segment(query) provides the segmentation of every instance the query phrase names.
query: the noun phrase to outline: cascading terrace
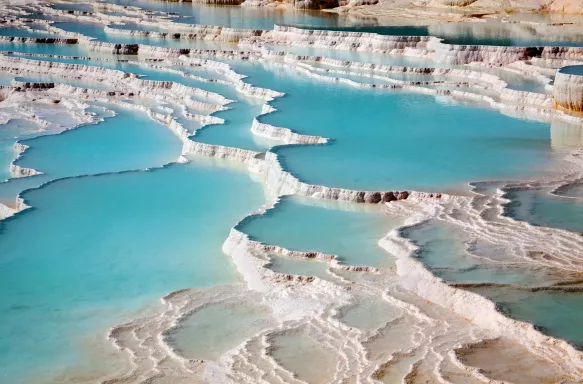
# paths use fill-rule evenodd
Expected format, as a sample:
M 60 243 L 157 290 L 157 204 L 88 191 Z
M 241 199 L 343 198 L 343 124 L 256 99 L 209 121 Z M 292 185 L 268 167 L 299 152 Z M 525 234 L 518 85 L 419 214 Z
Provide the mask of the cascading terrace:
M 13 147 L 9 179 L 0 184 L 1 240 L 10 253 L 0 263 L 7 272 L 6 323 L 0 345 L 12 345 L 10 328 L 38 320 L 36 339 L 52 327 L 62 336 L 39 343 L 40 354 L 23 360 L 32 344 L 25 331 L 8 378 L 32 383 L 47 370 L 62 382 L 151 383 L 202 381 L 228 383 L 404 382 L 409 383 L 557 382 L 577 383 L 583 375 L 583 353 L 556 329 L 544 329 L 513 313 L 502 313 L 496 298 L 478 294 L 477 288 L 580 292 L 583 246 L 579 234 L 567 230 L 533 225 L 508 215 L 510 191 L 548 188 L 554 192 L 578 185 L 583 178 L 580 142 L 568 146 L 571 133 L 583 125 L 578 66 L 583 65 L 583 48 L 454 45 L 432 36 L 393 36 L 276 26 L 272 29 L 247 29 L 182 23 L 164 10 L 144 11 L 141 5 L 98 4 L 85 11 L 76 3 L 62 2 L 65 10 L 43 3 L 7 8 L 2 27 L 33 33 L 33 22 L 55 37 L 0 36 L 0 72 L 12 80 L 0 87 L 0 122 L 23 118 L 39 126 L 37 133 L 0 136 Z M 448 243 L 462 243 L 459 249 L 440 250 L 438 240 L 420 246 L 413 238 L 416 230 L 441 226 L 454 229 Z M 203 130 L 243 135 L 258 144 L 248 149 L 226 140 L 204 141 Z M 86 353 L 63 345 L 84 343 L 102 353 L 107 366 L 87 370 Z M 437 254 L 472 260 L 470 268 L 431 265 L 432 246 Z M 455 153 L 484 155 L 490 173 L 477 173 L 471 160 Z M 358 263 L 370 246 L 380 246 L 383 263 Z M 62 20 L 98 29 L 97 39 L 58 24 Z M 48 274 L 12 281 L 23 273 L 19 261 Z M 527 78 L 544 91 L 534 92 L 513 85 Z M 420 59 L 423 65 L 395 65 L 395 59 Z M 39 310 L 67 314 L 44 322 Z M 294 271 L 274 268 L 279 260 L 297 264 Z M 516 272 L 510 281 L 495 280 L 500 270 Z M 228 341 L 219 328 L 227 324 L 236 335 Z M 38 237 L 42 259 L 25 235 Z M 444 184 L 433 184 L 432 174 L 444 171 Z M 29 378 L 18 372 L 33 365 L 39 369 Z M 554 139 L 555 153 L 548 149 L 548 124 Z M 356 55 L 365 53 L 375 60 L 361 62 Z M 503 180 L 481 182 L 467 175 Z M 520 376 L 513 373 L 517 364 L 524 368 Z M 229 122 L 244 129 L 226 129 Z M 461 161 L 471 165 L 463 174 Z M 175 46 L 154 43 L 173 40 Z M 536 284 L 525 283 L 535 273 Z

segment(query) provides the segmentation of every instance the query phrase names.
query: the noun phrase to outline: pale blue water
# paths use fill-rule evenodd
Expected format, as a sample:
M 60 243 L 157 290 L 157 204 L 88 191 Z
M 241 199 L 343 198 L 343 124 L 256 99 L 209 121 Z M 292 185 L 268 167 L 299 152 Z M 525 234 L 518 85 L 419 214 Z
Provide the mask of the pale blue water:
M 8 182 L 0 184 L 0 202 L 12 205 L 18 193 L 24 189 L 36 187 L 43 183 L 57 178 L 131 170 L 137 170 L 160 166 L 177 160 L 182 148 L 182 142 L 166 127 L 149 119 L 144 114 L 121 108 L 113 108 L 119 114 L 114 118 L 106 118 L 103 123 L 86 125 L 57 135 L 39 137 L 21 141 L 30 147 L 16 163 L 20 166 L 34 168 L 44 173 L 43 175 L 19 179 L 12 179 Z M 91 143 L 91 145 L 80 145 L 80 143 Z
M 59 135 L 47 136 L 21 141 L 30 147 L 18 161 L 18 165 L 38 169 L 52 178 L 140 169 L 159 166 L 176 160 L 181 153 L 182 143 L 171 131 L 164 126 L 149 119 L 145 114 L 115 107 L 116 117 L 107 119 L 102 123 L 96 125 L 92 124 L 64 132 Z M 79 143 L 91 143 L 91 145 L 79 145 Z
M 213 114 L 216 116 L 224 119 L 226 123 L 219 125 L 208 125 L 199 130 L 192 139 L 199 142 L 240 148 L 259 151 L 264 151 L 277 143 L 265 140 L 252 134 L 250 130 L 254 118 L 261 113 L 262 104 L 244 101 L 242 98 L 241 101 L 227 105 L 231 109 Z
M 14 77 L 14 76 L 7 73 L 4 73 L 0 72 L 0 86 L 10 86 Z
M 583 65 L 573 65 L 569 66 L 563 67 L 558 71 L 561 73 L 573 75 L 582 75 L 583 77 Z
M 436 101 L 434 97 L 403 92 L 361 89 L 309 79 L 295 72 L 245 63 L 237 66 L 244 74 L 251 75 L 246 81 L 261 86 L 269 86 L 286 93 L 285 97 L 274 100 L 271 104 L 278 109 L 278 113 L 262 116 L 259 121 L 288 128 L 299 133 L 324 136 L 332 139 L 330 145 L 282 147 L 274 149 L 285 168 L 308 183 L 363 190 L 372 189 L 401 189 L 440 190 L 463 187 L 470 181 L 500 178 L 532 177 L 550 162 L 551 154 L 549 128 L 547 124 L 510 118 L 496 111 L 476 106 Z
M 471 268 L 478 265 L 477 260 L 470 257 L 465 251 L 466 245 L 459 241 L 452 241 L 452 236 L 456 228 L 451 228 L 437 222 L 429 222 L 421 225 L 402 230 L 402 235 L 410 240 L 420 248 L 416 256 L 425 264 L 433 270 L 446 269 L 450 267 L 460 270 Z
M 146 25 L 135 23 L 126 23 L 124 24 L 112 24 L 110 25 L 112 28 L 126 30 L 152 31 L 157 31 L 155 32 L 163 31 L 162 29 L 156 26 Z M 125 14 L 120 14 L 123 15 Z
M 320 278 L 324 280 L 336 281 L 339 281 L 326 271 L 331 265 L 325 261 L 320 260 L 295 257 L 290 257 L 279 255 L 272 255 L 269 265 L 269 268 L 275 272 L 285 274 L 289 274 L 301 276 L 312 276 Z
M 535 324 L 546 334 L 568 340 L 580 349 L 583 349 L 583 309 L 583 295 L 579 292 L 571 293 L 546 291 L 538 292 L 531 292 L 506 289 L 475 288 L 471 290 L 488 297 L 496 302 L 500 310 L 514 318 Z
M 225 169 L 191 164 L 171 166 L 147 172 L 139 172 L 64 180 L 24 194 L 26 201 L 35 208 L 3 223 L 0 235 L 0 288 L 3 293 L 0 298 L 0 360 L 11 362 L 1 373 L 0 381 L 14 383 L 26 381 L 23 372 L 29 372 L 29 378 L 41 373 L 45 376 L 79 364 L 88 364 L 86 340 L 97 332 L 102 339 L 108 327 L 119 322 L 141 306 L 154 304 L 158 298 L 170 291 L 186 287 L 200 287 L 232 282 L 236 274 L 229 260 L 221 253 L 221 245 L 233 224 L 247 213 L 258 208 L 263 202 L 262 187 L 241 174 Z
M 517 268 L 498 266 L 471 256 L 466 250 L 479 256 L 484 246 L 459 238 L 461 234 L 455 233 L 455 229 L 436 222 L 430 222 L 421 226 L 405 229 L 402 234 L 420 247 L 416 255 L 434 274 L 450 282 L 463 283 L 480 283 L 487 282 L 527 286 L 548 285 L 548 281 L 553 279 L 551 269 L 530 269 L 524 266 Z M 511 288 L 499 287 L 476 287 L 468 289 L 486 297 L 495 302 L 499 310 L 511 317 L 541 326 L 544 333 L 574 342 L 579 347 L 583 347 L 583 333 L 580 320 L 583 315 L 583 297 L 580 292 L 543 291 L 533 292 Z M 499 249 L 491 248 L 486 251 L 486 256 L 495 258 L 505 251 Z
M 476 283 L 487 282 L 505 284 L 512 284 L 535 285 L 544 281 L 545 277 L 545 271 L 529 271 L 522 268 L 514 268 L 490 263 L 487 259 L 481 259 L 480 256 L 499 260 L 503 260 L 512 257 L 506 254 L 508 250 L 471 238 L 463 233 L 458 228 L 436 221 L 430 221 L 420 225 L 402 230 L 402 235 L 414 243 L 419 249 L 414 256 L 419 260 L 436 275 L 448 281 L 463 283 Z
M 308 199 L 293 197 L 284 197 L 274 209 L 261 216 L 253 216 L 241 223 L 238 228 L 249 235 L 254 239 L 265 243 L 278 245 L 292 250 L 305 251 L 316 251 L 338 255 L 344 263 L 354 265 L 379 266 L 390 264 L 393 258 L 376 243 L 391 230 L 399 226 L 401 221 L 385 214 L 376 206 L 369 211 L 357 210 L 359 206 L 345 207 L 354 211 L 346 210 L 340 205 L 333 203 L 326 207 L 316 205 Z
M 252 298 L 256 301 L 249 303 L 243 302 L 214 304 L 194 312 L 183 321 L 180 328 L 170 333 L 167 337 L 168 342 L 180 351 L 181 356 L 194 359 L 216 360 L 225 352 L 239 345 L 249 338 L 254 336 L 262 330 L 275 325 L 267 308 L 259 305 L 258 298 Z
M 534 225 L 552 227 L 565 229 L 570 231 L 583 232 L 583 201 L 580 199 L 572 199 L 551 195 L 548 190 L 525 189 L 509 190 L 505 196 L 512 201 L 504 207 L 504 214 L 516 219 L 528 222 Z

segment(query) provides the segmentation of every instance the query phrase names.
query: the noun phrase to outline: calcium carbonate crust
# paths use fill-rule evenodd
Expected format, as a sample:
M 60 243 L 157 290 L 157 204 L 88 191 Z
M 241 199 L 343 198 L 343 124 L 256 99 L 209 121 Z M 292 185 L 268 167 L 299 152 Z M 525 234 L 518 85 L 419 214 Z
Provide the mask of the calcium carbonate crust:
M 513 233 L 522 243 L 558 253 L 556 261 L 536 257 L 533 262 L 571 270 L 574 266 L 568 248 L 583 245 L 572 233 L 538 228 L 506 218 L 503 225 L 495 225 L 482 217 L 479 209 L 472 208 L 477 198 L 411 191 L 357 191 L 306 184 L 282 168 L 275 151 L 260 152 L 201 143 L 177 121 L 171 108 L 162 113 L 129 101 L 141 98 L 170 102 L 179 105 L 186 117 L 204 124 L 221 124 L 223 120 L 209 114 L 225 109 L 231 101 L 220 95 L 170 82 L 153 82 L 119 71 L 81 65 L 48 62 L 1 56 L 0 70 L 14 74 L 42 74 L 106 84 L 125 91 L 107 91 L 55 83 L 34 83 L 16 82 L 2 89 L 3 100 L 13 102 L 28 100 L 33 97 L 107 102 L 122 107 L 140 110 L 167 127 L 183 141 L 183 150 L 176 162 L 185 162 L 192 155 L 222 158 L 246 165 L 250 172 L 263 179 L 270 200 L 256 215 L 273 208 L 283 196 L 298 195 L 321 200 L 385 205 L 388 210 L 409 217 L 404 227 L 391 231 L 379 244 L 396 258 L 396 270 L 342 265 L 335 256 L 312 252 L 293 251 L 252 240 L 238 228 L 246 219 L 234 226 L 223 246 L 223 251 L 232 258 L 248 289 L 180 290 L 165 296 L 161 312 L 112 328 L 107 337 L 130 356 L 133 368 L 126 376 L 108 379 L 106 383 L 147 382 L 168 375 L 179 377 L 196 376 L 214 382 L 242 382 L 248 380 L 277 380 L 295 383 L 300 381 L 271 357 L 269 348 L 276 335 L 298 329 L 310 329 L 323 346 L 325 335 L 333 335 L 325 341 L 345 358 L 345 364 L 335 368 L 334 380 L 338 382 L 356 377 L 362 382 L 375 382 L 388 363 L 399 358 L 400 353 L 421 357 L 408 368 L 404 380 L 425 376 L 447 381 L 444 364 L 470 380 L 495 382 L 478 370 L 463 364 L 456 356 L 457 349 L 483 343 L 492 338 L 503 338 L 521 345 L 555 366 L 567 382 L 576 382 L 583 374 L 583 355 L 567 343 L 542 334 L 531 325 L 510 319 L 499 313 L 492 302 L 433 276 L 421 263 L 413 258 L 417 248 L 401 235 L 402 230 L 436 217 L 457 225 L 463 230 L 496 241 L 506 241 Z M 544 120 L 561 119 L 582 124 L 580 119 L 556 108 L 555 103 L 566 109 L 576 110 L 578 91 L 560 84 L 572 81 L 556 76 L 554 96 L 510 89 L 500 78 L 477 70 L 393 67 L 283 54 L 262 48 L 262 44 L 298 45 L 419 56 L 455 64 L 479 63 L 486 66 L 508 66 L 509 70 L 529 71 L 513 63 L 535 63 L 540 81 L 548 83 L 543 64 L 583 60 L 583 50 L 567 48 L 527 48 L 458 46 L 445 44 L 434 38 L 389 37 L 367 34 L 303 30 L 276 26 L 273 31 L 250 31 L 216 27 L 187 27 L 177 36 L 158 34 L 157 38 L 180 38 L 238 42 L 243 46 L 256 46 L 252 52 L 184 50 L 146 46 L 87 42 L 89 49 L 108 53 L 140 55 L 160 59 L 151 67 L 163 70 L 162 64 L 211 65 L 225 74 L 231 86 L 243 94 L 265 100 L 262 114 L 275 112 L 268 102 L 284 94 L 275 91 L 254 87 L 227 65 L 201 57 L 251 60 L 296 71 L 323 81 L 341 82 L 358 87 L 372 86 L 343 78 L 350 70 L 368 70 L 382 76 L 393 73 L 407 73 L 452 78 L 444 85 L 461 84 L 473 91 L 430 89 L 411 82 L 397 81 L 382 88 L 410 91 L 485 103 L 506 113 Z M 275 323 L 225 354 L 218 361 L 186 360 L 169 344 L 166 337 L 186 316 L 209 304 L 259 299 L 269 308 Z M 419 330 L 418 336 L 433 347 L 433 355 L 412 337 L 404 349 L 389 356 L 387 361 L 369 361 L 364 344 L 377 337 L 341 323 L 336 316 L 341 307 L 350 305 L 356 294 L 376 294 L 400 311 L 401 317 L 388 321 L 387 326 L 400 321 L 412 322 Z M 336 283 L 318 278 L 279 274 L 269 269 L 270 256 L 273 252 L 292 257 L 314 258 L 330 264 L 328 272 Z M 286 128 L 262 123 L 258 115 L 251 128 L 253 133 L 289 145 L 325 145 L 327 138 L 297 134 Z M 455 320 L 426 315 L 430 303 L 417 303 L 411 293 L 447 309 L 456 314 Z M 367 275 L 384 283 L 375 289 L 359 280 L 352 285 L 338 270 Z M 79 43 L 85 37 L 77 36 L 70 39 L 40 40 L 22 40 L 26 44 L 72 44 L 71 39 Z M 0 217 L 7 217 L 27 207 L 20 197 L 14 209 L 0 204 Z M 15 176 L 30 176 L 37 171 L 12 164 Z M 459 220 L 452 212 L 462 208 L 473 220 Z M 551 233 L 558 239 L 554 242 L 541 243 L 541 233 Z M 499 100 L 479 94 L 483 89 L 497 92 Z M 139 33 L 107 27 L 107 33 Z M 79 20 L 96 15 L 72 13 Z M 330 66 L 328 70 L 316 69 L 314 62 Z M 208 114 L 191 114 L 186 108 L 201 110 Z M 498 195 L 492 204 L 499 207 L 503 199 Z M 21 144 L 15 144 L 20 153 L 27 149 Z M 441 337 L 441 344 L 430 344 Z

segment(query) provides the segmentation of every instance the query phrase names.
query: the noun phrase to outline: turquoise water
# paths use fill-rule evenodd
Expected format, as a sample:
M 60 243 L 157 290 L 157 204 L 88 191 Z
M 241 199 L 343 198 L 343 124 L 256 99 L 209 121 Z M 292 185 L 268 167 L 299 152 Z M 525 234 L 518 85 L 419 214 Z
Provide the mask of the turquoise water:
M 153 303 L 165 293 L 184 287 L 199 287 L 228 283 L 235 279 L 235 269 L 221 251 L 221 245 L 233 224 L 247 213 L 258 208 L 263 202 L 262 188 L 246 176 L 226 169 L 194 164 L 176 165 L 147 172 L 116 174 L 59 181 L 24 194 L 26 201 L 35 208 L 4 222 L 0 236 L 0 287 L 3 293 L 0 299 L 0 359 L 11 363 L 2 371 L 1 382 L 24 382 L 23 373 L 37 374 L 62 373 L 78 364 L 88 364 L 86 339 L 97 332 L 101 339 L 108 328 L 144 305 Z
M 548 190 L 524 189 L 517 189 L 506 192 L 506 198 L 512 201 L 504 207 L 504 214 L 516 219 L 528 222 L 534 225 L 552 227 L 565 229 L 570 231 L 583 232 L 583 202 L 579 199 L 570 199 L 552 195 L 548 193 Z
M 331 203 L 327 206 L 319 206 L 309 200 L 295 197 L 284 197 L 275 208 L 260 216 L 253 216 L 239 225 L 239 229 L 253 238 L 268 244 L 275 244 L 292 250 L 305 251 L 316 251 L 338 255 L 344 263 L 354 265 L 381 266 L 389 264 L 392 259 L 391 255 L 384 251 L 377 243 L 383 237 L 392 229 L 400 225 L 400 220 L 386 215 L 378 207 L 371 207 L 370 212 L 356 206 L 352 206 L 356 210 L 350 211 L 351 206 L 343 207 L 339 204 Z
M 181 153 L 182 143 L 171 131 L 161 124 L 155 122 L 143 114 L 115 107 L 116 117 L 106 119 L 103 123 L 87 125 L 58 135 L 47 136 L 21 141 L 30 147 L 16 163 L 24 167 L 31 167 L 43 172 L 52 178 L 59 178 L 71 176 L 140 169 L 159 166 L 176 160 Z M 79 145 L 79 143 L 91 143 L 91 145 Z
M 276 99 L 271 103 L 279 112 L 259 118 L 262 122 L 289 128 L 296 132 L 332 138 L 330 145 L 281 147 L 274 149 L 285 168 L 308 183 L 363 190 L 372 189 L 396 189 L 443 190 L 463 187 L 469 181 L 499 178 L 529 178 L 550 163 L 551 152 L 548 125 L 504 116 L 497 111 L 470 105 L 437 101 L 434 97 L 411 93 L 363 89 L 312 80 L 293 71 L 241 63 L 237 68 L 250 76 L 246 81 L 261 86 L 269 86 L 286 93 L 285 97 Z
M 18 193 L 25 189 L 36 187 L 48 181 L 64 177 L 143 169 L 160 166 L 177 160 L 181 153 L 182 143 L 168 128 L 147 118 L 144 114 L 121 108 L 112 108 L 119 114 L 113 118 L 107 118 L 101 124 L 91 124 L 56 135 L 43 136 L 21 141 L 30 147 L 16 163 L 21 166 L 35 169 L 44 173 L 43 175 L 18 179 L 12 179 L 5 183 L 0 183 L 0 202 L 12 205 Z M 78 143 L 91 143 L 91 145 L 82 145 Z
M 226 123 L 219 125 L 208 125 L 199 130 L 192 139 L 199 142 L 240 148 L 258 151 L 264 151 L 276 143 L 263 139 L 252 134 L 250 130 L 253 120 L 257 116 L 261 113 L 262 103 L 254 102 L 246 102 L 242 98 L 240 102 L 227 105 L 230 109 L 213 115 L 224 119 Z

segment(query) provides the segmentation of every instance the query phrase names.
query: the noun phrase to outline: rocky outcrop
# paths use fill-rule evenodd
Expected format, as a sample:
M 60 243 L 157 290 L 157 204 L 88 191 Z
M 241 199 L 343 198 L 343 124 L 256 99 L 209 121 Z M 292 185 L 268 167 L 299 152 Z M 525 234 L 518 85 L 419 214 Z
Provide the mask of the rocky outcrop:
M 31 168 L 27 168 L 16 165 L 15 164 L 11 164 L 10 169 L 10 173 L 12 178 L 17 178 L 26 177 L 43 174 L 43 173 Z
M 553 12 L 575 14 L 583 14 L 583 3 L 579 0 L 551 0 L 551 2 L 545 5 L 543 9 Z

